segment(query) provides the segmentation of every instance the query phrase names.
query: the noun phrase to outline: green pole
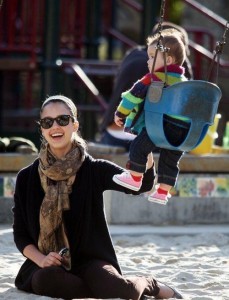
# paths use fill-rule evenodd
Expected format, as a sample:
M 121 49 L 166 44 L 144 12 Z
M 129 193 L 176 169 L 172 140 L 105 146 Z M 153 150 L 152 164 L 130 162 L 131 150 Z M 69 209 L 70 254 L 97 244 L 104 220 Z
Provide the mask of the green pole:
M 59 57 L 59 43 L 60 37 L 59 39 L 60 31 L 60 0 L 46 0 L 45 3 L 44 34 L 44 47 L 43 51 L 42 76 L 42 99 L 44 99 L 48 96 L 58 92 L 58 73 L 56 63 L 56 61 Z
M 101 0 L 87 0 L 87 13 L 86 34 L 86 58 L 94 59 L 98 59 L 99 37 L 100 39 L 101 33 L 101 22 L 102 18 L 101 13 Z
M 140 44 L 145 44 L 147 36 L 151 34 L 153 26 L 158 22 L 158 16 L 160 12 L 161 2 L 161 0 L 144 0 L 143 3 L 142 25 L 142 29 L 141 31 L 142 33 L 140 39 Z

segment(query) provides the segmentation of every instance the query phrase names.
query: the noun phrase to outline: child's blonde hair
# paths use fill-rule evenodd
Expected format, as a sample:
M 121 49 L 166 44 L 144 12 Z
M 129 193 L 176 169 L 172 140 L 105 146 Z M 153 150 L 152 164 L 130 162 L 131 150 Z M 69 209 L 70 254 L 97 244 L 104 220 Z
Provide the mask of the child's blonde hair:
M 167 52 L 169 56 L 170 56 L 174 59 L 174 63 L 181 66 L 183 63 L 186 57 L 186 53 L 185 46 L 181 38 L 181 34 L 175 29 L 166 29 L 161 32 L 161 42 L 164 47 L 169 48 L 168 52 Z M 156 45 L 160 36 L 159 34 L 154 34 L 156 35 L 149 36 L 147 39 L 147 46 Z

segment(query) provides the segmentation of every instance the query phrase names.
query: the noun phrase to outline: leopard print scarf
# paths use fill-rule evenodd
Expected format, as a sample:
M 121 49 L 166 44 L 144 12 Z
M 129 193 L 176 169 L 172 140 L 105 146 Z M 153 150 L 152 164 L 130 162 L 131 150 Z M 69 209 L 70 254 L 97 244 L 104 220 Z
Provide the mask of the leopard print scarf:
M 65 247 L 69 248 L 69 244 L 65 229 L 64 223 L 62 217 L 63 210 L 69 210 L 69 195 L 72 190 L 72 185 L 75 179 L 76 173 L 82 164 L 85 158 L 85 150 L 82 146 L 75 142 L 74 141 L 72 150 L 64 157 L 60 159 L 57 158 L 51 153 L 47 144 L 43 143 L 39 154 L 39 165 L 38 169 L 41 181 L 41 184 L 45 194 L 43 201 L 40 208 L 40 231 L 38 243 L 38 248 L 42 253 L 47 254 L 52 251 L 58 252 Z M 64 260 L 66 269 L 71 269 L 71 258 L 70 255 Z

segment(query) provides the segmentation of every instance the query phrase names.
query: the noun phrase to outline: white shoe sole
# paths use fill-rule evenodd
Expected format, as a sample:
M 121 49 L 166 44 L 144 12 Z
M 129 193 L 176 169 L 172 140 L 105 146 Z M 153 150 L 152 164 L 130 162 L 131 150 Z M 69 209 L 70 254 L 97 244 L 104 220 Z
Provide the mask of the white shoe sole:
M 161 200 L 156 198 L 148 197 L 148 201 L 156 203 L 163 205 L 166 205 L 168 202 L 168 200 Z
M 138 188 L 133 186 L 121 181 L 114 175 L 113 177 L 113 181 L 118 184 L 122 186 L 132 190 L 135 191 L 139 191 L 141 187 Z

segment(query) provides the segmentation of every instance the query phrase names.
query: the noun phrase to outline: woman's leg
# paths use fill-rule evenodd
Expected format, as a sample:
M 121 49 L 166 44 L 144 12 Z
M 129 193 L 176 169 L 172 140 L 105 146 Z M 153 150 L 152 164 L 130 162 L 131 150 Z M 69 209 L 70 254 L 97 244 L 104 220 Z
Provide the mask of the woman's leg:
M 170 298 L 174 295 L 174 291 L 169 287 L 157 282 L 155 279 L 137 276 L 124 278 L 113 266 L 106 262 L 98 260 L 95 260 L 87 266 L 84 270 L 80 272 L 80 277 L 66 271 L 60 267 L 49 267 L 40 269 L 34 273 L 32 280 L 32 289 L 35 294 L 47 296 L 55 298 L 71 299 L 78 298 L 98 298 L 102 299 L 111 298 L 117 298 L 139 300 L 143 295 L 150 296 L 156 296 L 157 299 L 166 299 Z
M 49 267 L 40 269 L 34 273 L 32 280 L 32 289 L 35 294 L 47 296 L 55 298 L 71 299 L 76 298 L 91 298 L 92 294 L 89 288 L 83 281 L 81 278 L 75 275 L 68 272 L 61 267 Z
M 117 298 L 138 300 L 144 294 L 154 296 L 159 293 L 159 289 L 155 280 L 151 278 L 139 277 L 135 276 L 135 277 L 124 278 L 113 266 L 106 262 L 98 260 L 94 260 L 82 273 L 82 277 L 89 287 L 92 292 L 93 292 L 94 298 L 100 298 L 104 299 L 109 298 Z

